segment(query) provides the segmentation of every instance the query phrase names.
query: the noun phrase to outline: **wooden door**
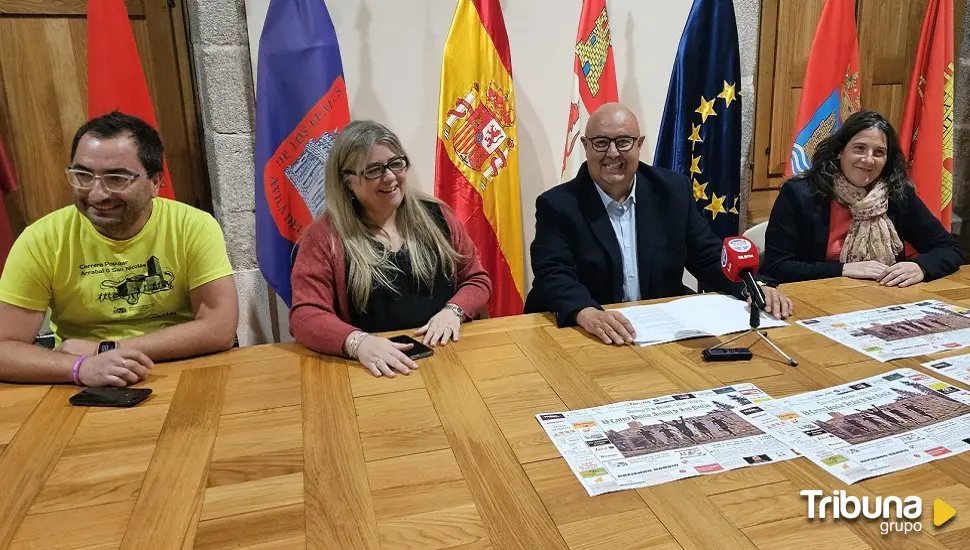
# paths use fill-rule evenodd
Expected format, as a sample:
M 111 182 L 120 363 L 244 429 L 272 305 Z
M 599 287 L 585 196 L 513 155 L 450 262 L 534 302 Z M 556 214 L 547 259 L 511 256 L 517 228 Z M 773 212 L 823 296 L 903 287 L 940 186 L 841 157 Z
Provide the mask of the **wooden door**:
M 762 0 L 762 14 L 756 92 L 755 134 L 752 147 L 752 191 L 748 206 L 749 224 L 754 224 L 767 219 L 782 181 L 791 143 L 793 128 L 812 39 L 824 4 L 824 0 Z M 882 112 L 898 129 L 901 120 L 927 0 L 856 0 L 856 22 L 858 31 L 862 107 Z M 959 22 L 955 31 L 955 52 L 959 50 L 965 4 L 964 0 L 954 0 L 954 20 Z
M 816 27 L 825 0 L 800 0 L 796 2 L 781 0 L 763 0 L 758 65 L 755 85 L 756 109 L 755 135 L 752 144 L 753 176 L 748 208 L 750 225 L 766 220 L 781 182 L 789 153 L 796 115 L 809 54 Z
M 863 108 L 874 110 L 883 114 L 898 131 L 901 122 L 923 19 L 925 14 L 927 0 L 857 0 L 857 15 L 859 31 L 861 98 Z
M 87 119 L 86 32 L 87 0 L 0 0 L 0 129 L 11 151 L 21 184 L 21 190 L 11 206 L 15 231 L 48 213 L 69 203 L 71 194 L 63 170 L 69 163 L 71 141 L 76 130 Z M 158 121 L 177 200 L 211 211 L 207 178 L 202 161 L 194 90 L 190 61 L 184 0 L 127 0 L 127 7 Z

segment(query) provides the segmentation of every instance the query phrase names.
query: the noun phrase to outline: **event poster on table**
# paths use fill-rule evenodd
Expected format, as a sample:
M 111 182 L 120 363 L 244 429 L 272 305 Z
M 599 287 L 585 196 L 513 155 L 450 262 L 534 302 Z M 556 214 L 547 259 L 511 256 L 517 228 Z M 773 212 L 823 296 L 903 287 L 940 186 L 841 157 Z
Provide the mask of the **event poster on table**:
M 722 388 L 612 404 L 604 406 L 572 411 L 539 414 L 535 416 L 590 496 L 626 489 L 644 487 L 690 477 L 794 458 L 798 456 L 789 447 L 749 422 L 738 411 L 772 400 L 768 395 L 752 384 L 746 383 Z
M 766 401 L 758 406 L 765 412 L 746 416 L 752 423 L 793 448 L 819 466 L 848 484 L 951 456 L 970 450 L 970 393 L 913 369 L 897 369 L 887 373 L 826 389 Z
M 797 321 L 800 325 L 881 362 L 963 348 L 970 346 L 970 309 L 936 300 L 922 301 Z
M 970 354 L 963 354 L 920 364 L 926 368 L 931 369 L 940 374 L 964 383 L 970 385 Z

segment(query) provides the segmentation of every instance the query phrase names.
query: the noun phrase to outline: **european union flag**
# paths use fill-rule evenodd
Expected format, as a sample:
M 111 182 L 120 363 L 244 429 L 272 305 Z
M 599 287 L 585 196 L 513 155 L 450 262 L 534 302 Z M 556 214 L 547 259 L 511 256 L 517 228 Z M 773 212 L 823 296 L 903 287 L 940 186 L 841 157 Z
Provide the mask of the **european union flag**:
M 677 52 L 655 153 L 654 165 L 674 170 L 690 178 L 697 207 L 714 231 L 722 238 L 738 234 L 741 160 L 741 99 L 737 92 L 740 82 L 739 46 L 733 0 L 694 0 Z
M 258 264 L 269 285 L 289 307 L 291 303 L 290 276 L 295 247 L 302 232 L 323 210 L 325 201 L 324 186 L 324 169 L 337 133 L 350 121 L 349 108 L 336 32 L 324 2 L 320 0 L 271 0 L 259 43 L 257 72 L 255 161 L 256 247 Z

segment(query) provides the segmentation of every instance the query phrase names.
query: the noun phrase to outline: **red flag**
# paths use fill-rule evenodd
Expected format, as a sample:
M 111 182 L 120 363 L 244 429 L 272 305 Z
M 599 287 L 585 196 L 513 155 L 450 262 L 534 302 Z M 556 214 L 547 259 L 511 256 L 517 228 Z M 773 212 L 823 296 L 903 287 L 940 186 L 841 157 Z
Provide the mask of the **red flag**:
M 9 194 L 17 190 L 17 178 L 13 166 L 12 159 L 9 154 L 1 135 L 0 138 L 0 270 L 1 272 L 13 243 L 14 239 L 6 213 L 4 201 L 4 195 Z
M 124 0 L 93 0 L 88 2 L 87 25 L 88 109 L 89 119 L 117 110 L 138 117 L 157 129 L 157 122 Z M 163 163 L 163 182 L 159 193 L 161 197 L 175 199 L 167 164 Z
M 786 179 L 809 168 L 815 148 L 821 140 L 838 130 L 847 117 L 860 109 L 858 48 L 854 10 L 854 0 L 826 0 L 811 47 L 795 124 L 791 154 L 785 169 Z
M 911 78 L 899 137 L 904 157 L 907 161 L 909 175 L 916 186 L 918 196 L 949 232 L 951 228 L 953 169 L 953 108 L 954 90 L 953 15 L 952 0 L 930 0 L 927 6 Z
M 560 181 L 568 181 L 574 178 L 579 168 L 585 160 L 585 150 L 579 142 L 579 136 L 584 130 L 590 114 L 604 104 L 618 101 L 618 95 L 613 52 L 606 0 L 584 0 L 574 50 L 574 76 L 567 131 Z

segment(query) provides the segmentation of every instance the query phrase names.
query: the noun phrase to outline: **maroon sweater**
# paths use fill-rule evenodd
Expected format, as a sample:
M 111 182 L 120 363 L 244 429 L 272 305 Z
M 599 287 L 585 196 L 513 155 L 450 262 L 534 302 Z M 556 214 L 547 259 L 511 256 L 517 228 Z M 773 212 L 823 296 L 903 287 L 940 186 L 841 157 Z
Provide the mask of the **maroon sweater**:
M 290 311 L 290 332 L 302 344 L 320 354 L 343 355 L 343 345 L 347 337 L 358 328 L 350 324 L 350 300 L 347 289 L 345 253 L 340 237 L 326 219 L 320 219 L 309 226 L 302 237 L 298 254 L 291 274 L 292 304 Z M 474 243 L 451 209 L 442 204 L 441 208 L 450 230 L 452 247 L 463 257 L 456 265 L 456 294 L 449 300 L 473 317 L 484 310 L 491 294 L 491 282 L 478 257 Z

